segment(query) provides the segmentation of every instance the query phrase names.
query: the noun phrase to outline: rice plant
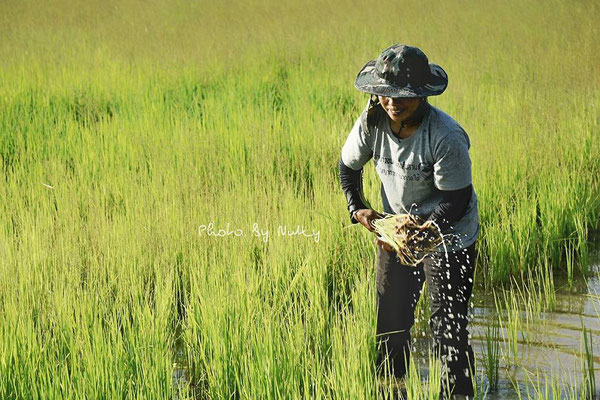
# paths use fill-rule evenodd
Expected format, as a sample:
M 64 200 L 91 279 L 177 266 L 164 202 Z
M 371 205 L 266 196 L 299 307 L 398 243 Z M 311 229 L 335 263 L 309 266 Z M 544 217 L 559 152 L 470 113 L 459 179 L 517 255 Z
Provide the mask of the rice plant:
M 534 276 L 532 315 L 555 304 L 553 275 L 570 275 L 573 287 L 588 270 L 590 231 L 600 229 L 600 95 L 597 89 L 600 55 L 597 49 L 599 9 L 596 3 L 574 4 L 561 0 L 468 4 L 453 0 L 439 4 L 383 0 L 369 7 L 360 2 L 173 1 L 140 3 L 128 0 L 99 2 L 54 0 L 46 1 L 0 1 L 0 318 L 0 398 L 289 399 L 374 398 L 378 389 L 376 370 L 375 248 L 372 234 L 358 226 L 350 229 L 345 201 L 338 184 L 337 163 L 343 142 L 367 100 L 351 84 L 360 66 L 394 41 L 418 45 L 448 72 L 451 84 L 444 95 L 429 100 L 459 121 L 470 135 L 474 187 L 478 194 L 481 226 L 476 292 L 490 291 L 517 278 Z M 517 366 L 519 330 L 527 319 L 512 310 L 499 331 L 511 344 L 506 364 Z M 417 399 L 439 396 L 438 365 L 431 359 L 429 385 L 415 375 L 408 386 Z M 372 163 L 365 167 L 365 197 L 380 210 L 380 184 Z M 420 320 L 427 320 L 424 300 Z
M 489 389 L 492 391 L 496 390 L 498 386 L 500 362 L 500 339 L 501 341 L 500 332 L 500 327 L 492 322 L 487 326 L 485 339 L 486 347 L 486 352 L 484 355 L 484 365 L 489 385 Z
M 593 342 L 593 335 L 592 331 L 588 330 L 582 322 L 582 333 L 583 349 L 582 353 L 583 357 L 583 370 L 584 382 L 583 389 L 584 393 L 583 397 L 594 398 L 596 391 L 595 368 Z

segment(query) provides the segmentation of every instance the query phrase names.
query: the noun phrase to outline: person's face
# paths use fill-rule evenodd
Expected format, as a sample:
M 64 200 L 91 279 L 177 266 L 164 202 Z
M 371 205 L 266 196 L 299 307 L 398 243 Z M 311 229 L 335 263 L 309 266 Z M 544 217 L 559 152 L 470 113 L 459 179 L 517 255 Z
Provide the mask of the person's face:
M 392 121 L 397 122 L 402 122 L 410 118 L 415 112 L 421 103 L 421 99 L 417 97 L 415 98 L 395 98 L 380 96 L 378 96 L 380 103 Z

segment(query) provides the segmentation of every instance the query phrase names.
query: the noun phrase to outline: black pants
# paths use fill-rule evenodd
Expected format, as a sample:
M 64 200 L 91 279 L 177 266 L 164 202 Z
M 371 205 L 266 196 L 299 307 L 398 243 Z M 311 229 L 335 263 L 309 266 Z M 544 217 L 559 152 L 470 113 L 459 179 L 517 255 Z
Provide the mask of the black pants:
M 425 279 L 428 283 L 431 316 L 429 322 L 433 334 L 436 353 L 440 355 L 445 375 L 442 382 L 445 391 L 450 390 L 454 394 L 472 395 L 473 391 L 471 378 L 474 359 L 473 352 L 468 340 L 467 319 L 468 304 L 472 291 L 476 252 L 474 244 L 462 250 L 428 257 L 416 267 L 402 265 L 395 254 L 378 249 L 377 279 L 378 307 L 377 327 L 379 352 L 378 365 L 381 365 L 385 357 L 389 358 L 395 377 L 401 377 L 405 375 L 410 355 L 410 330 L 414 323 L 414 313 Z M 450 383 L 450 387 L 445 386 L 446 380 Z

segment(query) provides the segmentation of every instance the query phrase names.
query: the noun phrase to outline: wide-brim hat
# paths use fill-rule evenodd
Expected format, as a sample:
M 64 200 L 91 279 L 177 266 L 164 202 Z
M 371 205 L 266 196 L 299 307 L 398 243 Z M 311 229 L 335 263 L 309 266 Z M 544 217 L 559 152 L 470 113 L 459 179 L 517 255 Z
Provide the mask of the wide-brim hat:
M 396 98 L 403 97 L 422 97 L 438 95 L 444 92 L 448 84 L 448 76 L 442 67 L 428 61 L 427 57 L 419 48 L 400 44 L 396 44 L 385 49 L 376 60 L 369 61 L 359 72 L 355 81 L 355 87 L 359 90 L 370 94 Z

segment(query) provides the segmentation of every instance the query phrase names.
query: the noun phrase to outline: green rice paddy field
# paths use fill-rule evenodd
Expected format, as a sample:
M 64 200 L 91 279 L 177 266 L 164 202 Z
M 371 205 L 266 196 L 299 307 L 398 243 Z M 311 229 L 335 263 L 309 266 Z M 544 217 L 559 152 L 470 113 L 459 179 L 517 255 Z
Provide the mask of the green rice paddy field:
M 600 310 L 581 319 L 580 344 L 568 373 L 543 369 L 523 374 L 522 346 L 534 340 L 527 333 L 543 326 L 544 315 L 559 308 L 561 292 L 600 304 L 597 294 L 578 290 L 594 273 L 593 233 L 600 228 L 600 5 L 593 1 L 353 1 L 123 1 L 0 1 L 0 369 L 0 399 L 375 399 L 381 389 L 375 370 L 375 248 L 372 235 L 359 226 L 350 227 L 345 201 L 338 182 L 338 159 L 346 136 L 368 99 L 352 86 L 358 69 L 396 41 L 416 45 L 449 73 L 450 85 L 444 94 L 429 100 L 459 121 L 471 137 L 474 183 L 480 202 L 481 233 L 475 299 L 487 300 L 489 319 L 483 333 L 477 382 L 479 398 L 493 397 L 498 381 L 514 383 L 515 390 L 499 398 L 582 398 L 596 392 Z M 411 398 L 436 399 L 440 364 L 425 354 L 406 383 Z M 371 163 L 365 173 L 366 198 L 380 206 L 378 178 Z M 427 338 L 425 303 L 421 304 L 416 332 Z M 551 336 L 541 349 L 553 347 Z

